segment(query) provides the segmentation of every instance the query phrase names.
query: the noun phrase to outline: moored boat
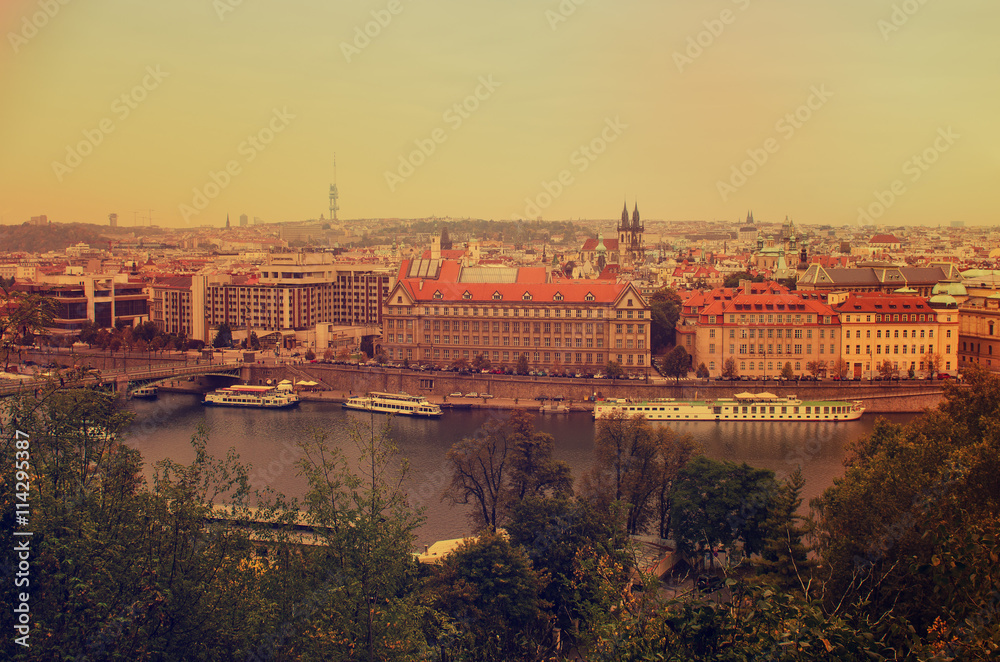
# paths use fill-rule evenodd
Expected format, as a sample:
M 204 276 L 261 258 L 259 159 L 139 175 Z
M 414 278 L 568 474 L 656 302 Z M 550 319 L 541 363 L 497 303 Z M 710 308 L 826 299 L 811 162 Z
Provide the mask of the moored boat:
M 395 393 L 372 392 L 365 395 L 355 396 L 344 402 L 343 408 L 382 413 L 422 417 L 439 417 L 443 413 L 440 406 L 429 402 L 426 397 L 410 395 L 403 393 Z
M 209 406 L 222 406 L 260 408 L 285 408 L 294 407 L 299 404 L 299 397 L 289 389 L 269 386 L 238 385 L 219 389 L 211 393 L 206 394 L 202 404 Z
M 147 399 L 156 399 L 157 395 L 158 387 L 154 385 L 146 385 L 133 390 L 130 394 L 132 398 Z
M 633 401 L 622 399 L 607 400 L 596 403 L 593 416 L 597 418 L 616 411 L 621 411 L 630 416 L 640 415 L 648 420 L 757 421 L 837 421 L 858 420 L 866 409 L 861 401 L 799 400 L 794 395 L 780 396 L 770 393 L 741 393 L 729 398 L 722 398 L 715 400 L 680 400 L 668 398 L 645 401 Z

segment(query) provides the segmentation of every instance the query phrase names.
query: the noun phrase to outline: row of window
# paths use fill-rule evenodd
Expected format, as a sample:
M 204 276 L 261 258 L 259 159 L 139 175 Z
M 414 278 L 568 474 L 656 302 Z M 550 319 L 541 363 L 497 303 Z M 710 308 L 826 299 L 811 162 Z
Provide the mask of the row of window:
M 549 347 L 563 347 L 563 337 L 530 338 L 517 336 L 492 336 L 492 343 L 490 336 L 448 335 L 435 334 L 432 341 L 432 334 L 424 334 L 424 344 L 478 345 L 511 346 L 522 346 Z M 565 338 L 565 347 L 571 347 L 604 348 L 604 339 L 600 337 L 596 339 L 575 337 L 575 339 Z M 616 339 L 616 349 L 645 349 L 645 338 L 633 339 Z M 386 343 L 413 343 L 413 334 L 407 334 L 399 333 L 386 333 Z
M 902 331 L 902 338 L 917 338 L 917 329 L 892 329 L 893 338 L 900 338 L 900 331 Z M 934 338 L 934 329 L 926 329 L 927 338 Z M 845 339 L 851 339 L 852 330 L 847 329 L 845 332 Z M 881 329 L 876 329 L 876 338 L 880 339 L 883 337 Z M 952 329 L 945 329 L 946 338 L 951 338 Z M 861 339 L 861 330 L 856 330 L 854 333 L 855 338 Z M 919 331 L 919 338 L 925 338 L 925 329 Z M 866 328 L 866 338 L 871 338 L 871 330 Z M 890 329 L 885 330 L 885 338 L 890 338 Z
M 523 333 L 564 333 L 563 323 L 557 322 L 524 322 L 522 327 L 522 322 L 494 321 L 492 325 L 492 332 L 521 333 L 523 328 Z M 448 331 L 455 330 L 479 332 L 481 327 L 483 331 L 490 331 L 490 322 L 468 321 L 430 320 L 424 319 L 423 324 L 423 330 Z M 600 334 L 604 334 L 604 326 L 600 324 L 578 322 L 574 324 L 567 321 L 565 325 L 565 333 L 575 333 Z M 616 324 L 616 333 L 636 333 L 645 334 L 647 327 L 642 324 Z M 404 319 L 395 320 L 390 318 L 385 321 L 385 329 L 390 330 L 395 328 L 404 329 Z M 405 329 L 413 329 L 413 320 L 408 318 L 405 322 Z
M 919 353 L 917 344 L 908 346 L 904 344 L 902 345 L 884 345 L 884 354 L 925 354 L 925 345 L 919 345 Z M 883 354 L 883 346 L 879 344 L 875 346 L 875 355 Z M 851 345 L 845 344 L 844 349 L 844 355 L 851 355 Z M 862 345 L 855 345 L 854 355 L 862 355 L 861 349 Z M 871 354 L 872 345 L 865 345 L 865 352 L 862 354 Z M 951 345 L 946 345 L 944 354 L 951 354 Z M 934 352 L 934 345 L 927 345 L 927 351 Z M 908 347 L 910 348 L 908 353 Z
M 794 344 L 756 344 L 739 344 L 739 354 L 776 354 L 803 355 L 803 345 L 798 343 Z M 818 344 L 818 354 L 835 354 L 835 346 L 832 342 L 828 347 L 827 344 Z M 806 344 L 804 353 L 810 355 L 813 353 L 813 344 Z M 736 344 L 729 344 L 729 354 L 736 354 Z M 709 343 L 709 353 L 714 354 L 717 346 L 713 343 Z
M 745 314 L 739 314 L 739 324 L 802 324 L 804 318 L 804 323 L 813 325 L 814 321 L 814 315 L 790 314 L 750 314 L 749 316 Z M 724 315 L 717 316 L 709 314 L 708 319 L 709 324 L 716 324 L 717 318 L 721 322 Z M 737 314 L 729 314 L 729 324 L 737 324 Z M 828 325 L 832 323 L 832 316 L 823 316 L 823 324 Z M 819 316 L 817 315 L 815 319 L 818 323 Z
M 535 352 L 531 354 L 524 352 L 524 356 L 535 365 L 560 363 L 586 365 L 599 367 L 605 365 L 605 353 L 557 352 Z M 468 350 L 430 349 L 423 349 L 423 359 L 432 360 L 463 360 L 470 361 L 480 354 L 496 363 L 517 362 L 523 353 L 496 350 L 479 353 Z M 385 348 L 389 360 L 414 360 L 414 348 Z M 645 366 L 645 355 L 619 355 L 615 359 L 621 366 Z
M 604 319 L 604 309 L 564 309 L 559 307 L 535 308 L 491 308 L 448 306 L 426 306 L 422 308 L 424 315 L 444 316 L 499 317 L 518 317 L 591 318 Z M 645 319 L 645 310 L 616 310 L 616 319 Z M 388 313 L 394 315 L 412 315 L 412 307 L 404 306 L 388 306 Z M 418 315 L 421 309 L 417 307 Z M 399 296 L 399 302 L 403 301 Z

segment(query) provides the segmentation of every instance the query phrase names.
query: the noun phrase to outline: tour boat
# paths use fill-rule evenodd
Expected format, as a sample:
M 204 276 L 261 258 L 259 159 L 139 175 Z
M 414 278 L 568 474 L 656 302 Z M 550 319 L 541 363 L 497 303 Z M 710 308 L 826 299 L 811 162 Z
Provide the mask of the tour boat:
M 645 401 L 634 401 L 623 399 L 610 399 L 596 403 L 594 411 L 595 419 L 616 411 L 621 411 L 630 416 L 640 415 L 651 421 L 670 420 L 721 421 L 725 420 L 744 421 L 846 421 L 859 419 L 865 411 L 862 401 L 799 400 L 794 395 L 780 396 L 770 393 L 750 393 L 744 392 L 731 397 L 714 400 L 680 400 L 668 398 Z
M 441 407 L 428 401 L 426 397 L 410 395 L 403 393 L 396 394 L 392 393 L 372 392 L 367 394 L 352 397 L 343 404 L 343 408 L 391 414 L 425 417 L 438 417 L 442 415 Z
M 148 399 L 156 399 L 157 395 L 158 387 L 154 385 L 147 385 L 138 388 L 131 392 L 131 398 Z
M 257 408 L 283 408 L 294 407 L 299 404 L 299 397 L 290 390 L 272 386 L 238 385 L 219 389 L 211 393 L 206 394 L 203 404 L 210 406 L 223 406 Z

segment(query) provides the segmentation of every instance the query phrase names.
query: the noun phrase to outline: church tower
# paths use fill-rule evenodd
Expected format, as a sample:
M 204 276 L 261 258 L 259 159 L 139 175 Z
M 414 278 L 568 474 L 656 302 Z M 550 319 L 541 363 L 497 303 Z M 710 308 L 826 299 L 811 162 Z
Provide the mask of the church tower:
M 623 206 L 623 212 L 617 228 L 619 247 L 619 251 L 624 251 L 627 245 L 628 239 L 628 234 L 631 230 L 631 226 L 626 202 Z

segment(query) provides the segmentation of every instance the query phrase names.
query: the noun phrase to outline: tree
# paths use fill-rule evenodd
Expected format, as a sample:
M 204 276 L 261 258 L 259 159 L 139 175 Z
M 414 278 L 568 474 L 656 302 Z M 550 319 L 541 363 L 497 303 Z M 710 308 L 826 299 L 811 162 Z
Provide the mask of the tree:
M 527 375 L 529 371 L 529 368 L 527 352 L 523 352 L 519 357 L 516 364 L 515 371 L 516 375 Z
M 940 354 L 933 352 L 928 352 L 921 358 L 926 367 L 925 371 L 926 375 L 929 379 L 935 378 L 939 373 L 942 361 L 942 357 Z
M 312 348 L 308 348 L 304 355 L 304 360 L 309 361 L 315 360 L 316 355 Z
M 692 358 L 682 346 L 676 346 L 667 354 L 662 363 L 663 371 L 666 377 L 674 377 L 677 384 L 681 377 L 686 377 L 691 368 Z
M 649 301 L 651 318 L 650 339 L 651 350 L 656 353 L 675 342 L 676 325 L 678 321 L 683 301 L 678 293 L 671 288 L 665 287 L 654 292 Z
M 838 356 L 833 362 L 832 366 L 832 370 L 836 378 L 842 380 L 846 378 L 850 364 L 841 357 Z
M 610 379 L 618 379 L 623 376 L 624 372 L 620 364 L 615 361 L 608 361 L 604 368 L 606 376 Z
M 973 364 L 966 369 L 967 385 L 944 384 L 945 400 L 936 408 L 903 426 L 879 420 L 870 434 L 853 443 L 846 461 L 846 475 L 811 503 L 818 515 L 816 537 L 823 562 L 825 602 L 829 610 L 838 609 L 857 621 L 878 622 L 890 611 L 893 621 L 885 627 L 884 645 L 909 649 L 937 647 L 954 659 L 988 659 L 983 650 L 1000 645 L 995 618 L 983 619 L 984 613 L 996 614 L 995 563 L 1000 526 L 1000 442 L 995 422 L 1000 419 L 1000 380 Z
M 805 518 L 797 514 L 802 499 L 801 494 L 806 482 L 799 467 L 786 479 L 774 498 L 768 519 L 764 524 L 766 536 L 756 570 L 786 591 L 800 591 L 808 598 L 808 588 L 816 562 L 808 558 L 808 550 L 801 540 L 809 533 L 809 528 L 804 524 Z
M 323 355 L 324 360 L 330 361 L 334 358 L 335 354 L 334 350 L 328 347 L 324 350 Z
M 696 374 L 697 378 L 709 379 L 710 375 L 709 371 L 707 367 L 703 361 L 698 366 Z
M 226 348 L 232 346 L 232 332 L 230 327 L 227 323 L 223 323 L 218 326 L 217 332 L 211 345 L 216 348 Z
M 674 491 L 672 525 L 678 548 L 685 553 L 714 551 L 720 547 L 730 550 L 742 542 L 743 551 L 748 555 L 761 552 L 766 534 L 765 523 L 768 519 L 777 488 L 773 472 L 748 466 L 696 457 L 681 470 Z
M 893 361 L 886 359 L 877 365 L 879 374 L 882 380 L 891 380 L 898 377 L 898 368 Z
M 416 568 L 411 554 L 416 530 L 424 517 L 410 508 L 403 487 L 407 480 L 408 462 L 399 459 L 388 422 L 381 430 L 365 424 L 350 428 L 350 435 L 358 450 L 357 470 L 352 467 L 341 449 L 332 446 L 321 433 L 301 443 L 302 456 L 298 464 L 309 485 L 305 500 L 308 521 L 315 526 L 322 544 L 308 551 L 307 586 L 316 597 L 317 609 L 304 620 L 303 629 L 317 633 L 301 644 L 309 659 L 358 659 L 367 661 L 417 659 L 421 656 L 419 629 L 422 611 L 418 602 Z
M 722 376 L 726 379 L 731 380 L 736 379 L 739 375 L 737 369 L 737 365 L 736 360 L 732 357 L 728 357 L 723 361 L 722 372 Z
M 812 376 L 817 378 L 827 370 L 827 364 L 826 360 L 814 360 L 806 363 L 806 368 Z
M 251 350 L 258 351 L 261 349 L 260 339 L 255 331 L 251 331 L 249 339 L 249 347 Z
M 781 373 L 781 377 L 787 380 L 790 380 L 794 378 L 795 374 L 793 370 L 791 362 L 786 362 L 783 367 Z
M 473 369 L 478 372 L 485 370 L 489 370 L 491 366 L 490 362 L 485 352 L 475 355 L 471 364 Z
M 451 369 L 457 372 L 466 372 L 469 368 L 469 362 L 464 358 L 459 358 L 452 362 Z
M 728 288 L 733 288 L 738 287 L 741 281 L 746 280 L 750 281 L 754 283 L 766 282 L 767 278 L 763 274 L 753 275 L 748 272 L 741 272 L 737 273 L 731 274 L 724 279 L 723 287 Z
M 564 493 L 572 490 L 568 464 L 551 458 L 553 441 L 551 435 L 534 431 L 533 420 L 525 411 L 514 410 L 506 420 L 491 419 L 478 431 L 476 437 L 467 437 L 455 443 L 447 453 L 452 479 L 443 496 L 454 504 L 473 505 L 470 517 L 476 530 L 488 529 L 494 531 L 505 521 L 512 505 L 523 498 L 551 493 Z
M 9 356 L 17 337 L 23 338 L 44 332 L 54 319 L 57 312 L 56 300 L 36 294 L 13 289 L 3 288 L 0 291 L 4 305 L 0 317 L 0 340 L 4 354 L 4 365 L 9 364 Z
M 467 541 L 441 561 L 440 567 L 429 580 L 428 589 L 431 607 L 448 615 L 459 633 L 458 641 L 449 641 L 449 652 L 455 659 L 514 660 L 532 659 L 529 651 L 535 649 L 545 631 L 544 604 L 540 596 L 547 580 L 535 571 L 522 550 L 494 532 L 486 532 L 476 539 Z
M 678 469 L 686 463 L 694 451 L 693 442 L 686 438 L 680 438 L 669 428 L 654 428 L 640 415 L 633 417 L 622 411 L 615 411 L 598 419 L 595 437 L 595 457 L 593 467 L 583 475 L 580 495 L 601 512 L 610 515 L 616 503 L 623 504 L 626 530 L 633 535 L 644 532 L 658 519 L 661 532 L 669 526 L 669 506 L 671 485 Z

